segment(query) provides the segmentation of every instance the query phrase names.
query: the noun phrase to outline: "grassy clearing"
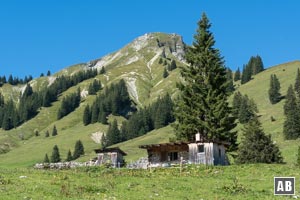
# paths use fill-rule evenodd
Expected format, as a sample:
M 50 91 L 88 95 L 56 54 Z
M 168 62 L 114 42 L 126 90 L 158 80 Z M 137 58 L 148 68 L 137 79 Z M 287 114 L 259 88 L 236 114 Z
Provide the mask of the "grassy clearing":
M 287 165 L 263 165 L 236 165 L 223 167 L 185 166 L 180 174 L 180 168 L 166 168 L 146 170 L 110 169 L 100 167 L 80 168 L 69 170 L 55 171 L 57 170 L 50 171 L 26 169 L 18 169 L 12 170 L 0 169 L 0 198 L 8 200 L 21 199 L 123 199 L 168 199 L 172 200 L 177 199 L 286 199 L 286 197 L 273 195 L 273 180 L 274 176 L 296 176 L 296 195 L 300 195 L 300 177 L 299 168 Z

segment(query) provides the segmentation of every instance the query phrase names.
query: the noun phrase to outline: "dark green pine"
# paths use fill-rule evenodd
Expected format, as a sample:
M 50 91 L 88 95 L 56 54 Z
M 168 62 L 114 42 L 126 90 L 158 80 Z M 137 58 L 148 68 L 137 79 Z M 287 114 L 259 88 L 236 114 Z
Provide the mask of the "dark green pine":
M 84 110 L 83 117 L 83 123 L 85 126 L 91 123 L 91 114 L 89 105 L 87 105 Z
M 61 161 L 59 150 L 57 145 L 56 144 L 53 148 L 52 154 L 51 157 L 51 163 L 56 163 Z
M 73 160 L 72 154 L 70 150 L 69 149 L 66 160 L 68 162 Z
M 236 162 L 241 164 L 246 163 L 282 163 L 283 159 L 280 152 L 278 147 L 272 140 L 270 135 L 266 135 L 263 130 L 260 123 L 256 117 L 255 117 L 246 124 L 243 130 L 243 138 L 239 147 L 238 151 L 238 155 L 236 159 Z
M 292 85 L 290 85 L 286 96 L 286 101 L 284 107 L 284 113 L 286 117 L 285 121 L 284 122 L 283 131 L 285 139 L 296 139 L 300 137 L 300 111 L 299 104 L 300 106 L 299 100 L 296 99 L 296 96 L 294 91 L 292 87 Z
M 295 83 L 294 85 L 295 91 L 298 95 L 299 97 L 300 95 L 300 71 L 298 67 L 297 72 Z
M 82 140 L 77 140 L 75 144 L 74 153 L 73 152 L 73 157 L 72 157 L 74 160 L 78 158 L 82 155 L 84 155 L 84 147 L 81 141 Z
M 116 120 L 115 119 L 111 125 L 110 123 L 110 125 L 107 132 L 106 136 L 107 140 L 107 146 L 109 146 L 117 143 L 121 141 L 120 129 L 119 131 L 118 126 L 118 125 Z
M 54 125 L 52 132 L 52 136 L 56 136 L 58 134 L 56 126 Z
M 272 104 L 276 104 L 277 103 L 281 100 L 280 87 L 280 83 L 276 75 L 275 74 L 271 74 L 270 79 L 270 87 L 268 92 L 269 96 L 269 99 Z
M 237 81 L 241 79 L 241 74 L 239 66 L 238 68 L 234 75 L 234 81 Z

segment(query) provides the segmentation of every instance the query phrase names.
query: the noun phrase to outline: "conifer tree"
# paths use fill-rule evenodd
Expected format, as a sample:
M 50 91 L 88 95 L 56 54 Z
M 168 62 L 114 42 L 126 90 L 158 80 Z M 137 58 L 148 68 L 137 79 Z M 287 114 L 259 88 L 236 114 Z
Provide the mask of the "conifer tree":
M 49 137 L 49 132 L 48 129 L 45 133 L 45 137 Z
M 46 89 L 47 90 L 43 93 L 42 100 L 42 106 L 47 107 L 49 107 L 51 104 L 51 97 L 50 90 Z
M 52 154 L 51 157 L 51 163 L 56 163 L 61 161 L 59 150 L 57 145 L 56 144 L 53 148 Z
M 239 114 L 240 109 L 241 101 L 242 103 L 242 98 L 243 98 L 241 93 L 238 91 L 235 93 L 234 93 L 232 105 L 232 113 L 237 119 Z
M 103 66 L 100 71 L 99 73 L 102 74 L 104 74 L 106 71 L 104 66 Z
M 280 101 L 281 100 L 280 87 L 280 83 L 276 75 L 275 74 L 271 74 L 270 81 L 270 87 L 268 93 L 269 95 L 269 99 L 272 104 L 274 104 Z
M 292 85 L 291 84 L 288 88 L 287 93 L 285 98 L 286 100 L 284 106 L 284 114 L 286 115 L 294 110 L 294 109 L 297 105 L 297 101 L 296 97 L 295 92 Z
M 107 120 L 107 116 L 105 112 L 102 110 L 100 110 L 99 117 L 98 116 L 98 121 L 103 124 L 108 124 Z
M 284 120 L 283 132 L 286 140 L 287 139 L 298 139 L 296 138 L 300 137 L 300 115 L 299 100 L 296 99 L 296 96 L 294 91 L 292 87 L 292 85 L 290 85 L 286 96 L 286 101 L 284 107 L 284 113 L 286 117 L 285 122 Z
M 243 68 L 243 70 L 241 78 L 241 84 L 244 84 L 250 81 L 251 79 L 252 73 L 251 69 L 249 65 L 244 65 Z
M 300 96 L 300 71 L 298 67 L 297 72 L 295 83 L 294 85 L 295 91 L 297 94 L 299 98 Z
M 282 163 L 283 159 L 280 151 L 277 145 L 273 143 L 270 135 L 265 135 L 260 123 L 256 117 L 255 117 L 246 124 L 243 130 L 243 134 L 244 138 L 243 138 L 238 150 L 238 154 L 236 162 L 241 164 L 244 163 Z
M 115 119 L 111 125 L 110 123 L 106 136 L 107 142 L 107 146 L 109 146 L 117 143 L 121 141 L 120 138 L 121 134 L 120 136 L 120 130 L 118 129 L 118 125 L 116 119 Z
M 258 112 L 257 106 L 256 106 L 255 102 L 246 95 L 244 96 L 242 96 L 239 108 L 238 118 L 240 122 L 244 124 L 248 122 L 252 119 L 256 117 L 256 113 Z
M 163 78 L 169 77 L 168 76 L 169 74 L 167 70 L 166 69 L 165 67 L 163 73 Z
M 249 61 L 249 63 L 248 63 L 250 67 L 252 70 L 252 75 L 258 74 L 260 72 L 264 70 L 264 67 L 262 59 L 259 55 L 255 56 L 252 56 Z
M 46 153 L 44 159 L 43 163 L 50 163 L 50 161 L 47 154 Z
M 239 66 L 237 70 L 235 73 L 234 77 L 234 81 L 237 81 L 241 79 L 241 74 Z
M 226 69 L 224 66 L 224 62 L 218 49 L 214 48 L 215 41 L 213 35 L 209 30 L 211 25 L 206 15 L 204 13 L 198 24 L 197 32 L 194 36 L 193 46 L 189 48 L 186 55 L 186 59 L 190 66 L 181 68 L 181 76 L 183 77 L 184 81 L 178 85 L 181 95 L 174 113 L 175 113 L 177 120 L 175 127 L 177 138 L 183 140 L 189 140 L 194 139 L 194 135 L 198 132 L 208 139 L 217 139 L 230 142 L 234 146 L 236 142 L 236 132 L 232 131 L 236 125 L 234 116 L 233 118 L 227 101 L 228 97 L 227 88 Z
M 75 147 L 73 155 L 73 158 L 74 160 L 78 158 L 82 155 L 84 155 L 84 147 L 81 141 L 82 140 L 78 140 L 77 142 L 76 140 Z
M 161 64 L 163 63 L 162 57 L 161 56 L 158 63 Z
M 229 68 L 227 68 L 226 71 L 227 85 L 227 91 L 230 95 L 234 90 L 234 87 L 232 75 L 232 70 Z
M 167 65 L 167 61 L 165 60 L 164 59 L 163 65 L 167 66 L 165 65 Z
M 107 139 L 104 133 L 103 133 L 101 137 L 101 148 L 104 149 L 108 146 L 107 143 Z
M 171 71 L 177 68 L 177 66 L 175 60 L 172 60 L 169 66 L 168 65 L 168 70 Z
M 66 160 L 68 162 L 73 160 L 72 154 L 70 150 L 69 149 Z
M 83 123 L 85 126 L 91 123 L 91 114 L 89 105 L 87 105 L 84 110 L 83 119 Z
M 58 133 L 57 134 L 57 129 L 55 125 L 54 124 L 52 132 L 52 136 L 56 136 Z

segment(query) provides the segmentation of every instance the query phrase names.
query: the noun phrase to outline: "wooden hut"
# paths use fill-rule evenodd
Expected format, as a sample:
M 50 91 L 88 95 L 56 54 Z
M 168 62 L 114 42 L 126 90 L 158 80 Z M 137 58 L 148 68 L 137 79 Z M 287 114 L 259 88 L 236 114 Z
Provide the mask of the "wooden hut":
M 95 163 L 96 165 L 109 164 L 113 166 L 114 167 L 121 167 L 125 165 L 123 157 L 124 156 L 128 155 L 118 147 L 115 147 L 113 148 L 95 149 L 94 151 L 96 152 L 97 156 L 96 163 Z
M 215 140 L 206 140 L 201 138 L 200 134 L 196 134 L 195 141 L 191 142 L 180 142 L 157 144 L 141 145 L 140 148 L 147 149 L 148 157 L 148 161 L 154 166 L 161 166 L 165 164 L 177 164 L 181 162 L 184 162 L 192 164 L 221 165 L 227 165 L 228 163 L 226 157 L 225 151 L 227 146 L 228 148 L 229 143 Z
M 188 143 L 182 142 L 175 143 L 177 142 L 173 143 L 153 144 L 147 145 L 143 145 L 139 146 L 140 148 L 147 149 L 148 157 L 148 161 L 153 165 L 158 165 L 170 163 L 171 164 L 177 164 L 182 160 L 188 160 L 189 155 L 188 154 L 189 146 L 188 148 Z

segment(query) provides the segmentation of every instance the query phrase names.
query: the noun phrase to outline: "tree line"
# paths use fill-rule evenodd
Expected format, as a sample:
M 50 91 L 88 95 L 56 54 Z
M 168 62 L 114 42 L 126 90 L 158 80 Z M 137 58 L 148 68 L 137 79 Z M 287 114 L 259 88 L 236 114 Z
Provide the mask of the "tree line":
M 38 109 L 42 107 L 42 106 L 47 107 L 51 106 L 52 102 L 56 101 L 58 97 L 61 93 L 65 91 L 72 86 L 76 85 L 84 80 L 95 77 L 98 74 L 97 69 L 90 69 L 83 71 L 81 71 L 71 76 L 66 76 L 64 75 L 57 77 L 53 84 L 48 87 L 42 89 L 38 91 L 34 91 L 29 83 L 27 83 L 23 92 L 18 99 L 20 99 L 19 103 L 16 103 L 11 99 L 5 102 L 2 94 L 0 94 L 0 127 L 6 130 L 14 128 L 29 120 L 34 117 L 38 113 Z M 78 103 L 78 95 L 73 103 L 77 101 Z M 61 112 L 65 114 L 65 112 Z
M 78 88 L 76 92 L 66 96 L 67 97 L 63 97 L 62 102 L 57 114 L 57 118 L 58 120 L 62 118 L 72 112 L 80 105 L 81 95 L 80 88 Z
M 107 124 L 107 116 L 111 114 L 116 115 L 120 115 L 126 117 L 128 113 L 134 109 L 132 105 L 132 103 L 128 93 L 125 81 L 123 79 L 118 82 L 119 83 L 113 84 L 112 83 L 109 87 L 105 87 L 104 92 L 98 95 L 97 95 L 96 99 L 91 106 L 86 106 L 83 115 L 83 121 L 84 125 L 89 125 L 87 124 L 99 122 L 105 124 Z
M 102 135 L 101 142 L 103 148 L 121 142 L 143 135 L 152 130 L 161 128 L 171 123 L 175 120 L 173 113 L 173 103 L 169 94 L 168 94 L 161 98 L 160 97 L 153 103 L 151 105 L 141 109 L 131 115 L 129 119 L 124 121 L 123 122 L 119 130 L 117 122 L 115 119 L 109 126 L 107 133 Z
M 11 85 L 25 84 L 31 81 L 32 79 L 33 81 L 33 77 L 31 75 L 27 76 L 24 77 L 24 79 L 17 77 L 13 77 L 13 75 L 9 75 L 8 79 L 7 80 L 6 76 L 0 76 L 0 87 L 1 87 L 5 84 L 7 83 Z
M 255 56 L 251 56 L 247 64 L 246 63 L 243 67 L 242 73 L 241 74 L 239 67 L 237 70 L 234 77 L 234 81 L 236 81 L 241 80 L 241 84 L 244 84 L 250 81 L 252 76 L 253 75 L 257 74 L 264 70 L 264 67 L 262 59 L 259 55 Z

